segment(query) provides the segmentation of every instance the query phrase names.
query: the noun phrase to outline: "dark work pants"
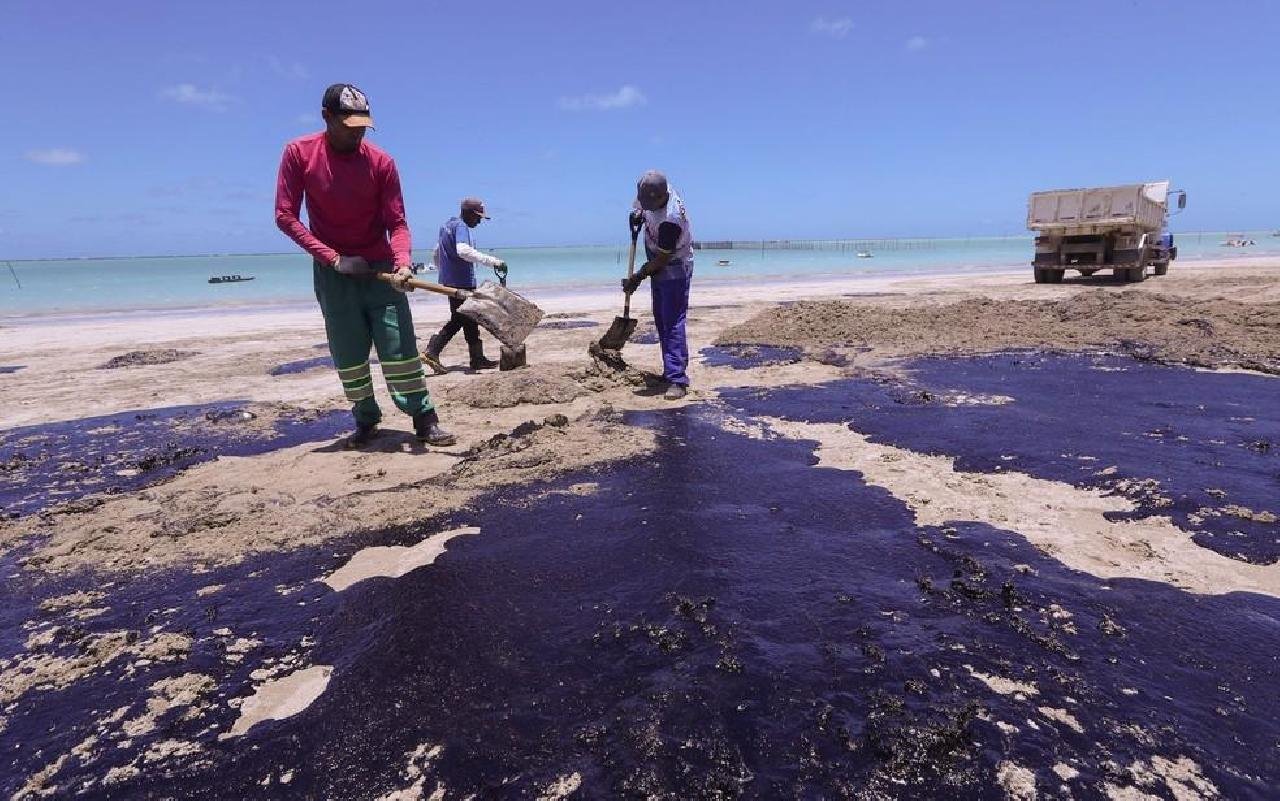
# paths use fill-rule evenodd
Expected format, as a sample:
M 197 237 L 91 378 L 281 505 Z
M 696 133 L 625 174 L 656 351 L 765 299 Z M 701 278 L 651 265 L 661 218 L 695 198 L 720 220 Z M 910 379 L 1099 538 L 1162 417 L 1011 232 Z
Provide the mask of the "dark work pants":
M 449 297 L 448 302 L 450 307 L 451 315 L 434 339 L 433 343 L 437 351 L 434 355 L 439 355 L 457 332 L 461 328 L 470 351 L 478 351 L 482 349 L 479 326 L 474 320 L 461 314 L 458 310 L 464 301 L 454 297 Z

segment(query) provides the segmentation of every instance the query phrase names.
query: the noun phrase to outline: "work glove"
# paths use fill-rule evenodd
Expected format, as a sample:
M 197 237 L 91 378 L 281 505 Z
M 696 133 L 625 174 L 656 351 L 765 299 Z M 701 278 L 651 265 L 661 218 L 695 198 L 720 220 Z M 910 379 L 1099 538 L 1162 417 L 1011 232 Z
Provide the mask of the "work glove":
M 643 274 L 637 274 L 629 278 L 625 278 L 621 279 L 622 288 L 625 294 L 630 295 L 637 290 L 644 279 Z
M 369 264 L 365 258 L 358 256 L 339 256 L 331 265 L 338 273 L 346 275 L 369 275 L 372 271 Z
M 393 274 L 396 278 L 396 282 L 392 284 L 393 288 L 403 293 L 413 292 L 415 288 L 406 284 L 413 276 L 412 268 L 408 266 L 398 266 Z

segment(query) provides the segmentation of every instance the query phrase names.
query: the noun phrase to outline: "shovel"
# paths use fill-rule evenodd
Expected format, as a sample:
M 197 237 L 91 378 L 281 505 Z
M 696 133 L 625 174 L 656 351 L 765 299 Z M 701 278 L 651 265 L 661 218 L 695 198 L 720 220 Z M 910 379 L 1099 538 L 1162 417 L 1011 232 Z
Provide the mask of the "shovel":
M 621 318 L 616 316 L 610 327 L 597 343 L 599 348 L 606 350 L 619 351 L 623 348 L 635 330 L 638 320 L 629 317 L 629 308 L 631 293 L 625 293 L 624 308 Z M 631 241 L 628 261 L 627 276 L 628 280 L 633 277 L 639 227 L 633 225 L 631 231 Z
M 463 290 L 417 279 L 410 279 L 404 282 L 406 286 L 464 299 L 458 311 L 473 320 L 488 331 L 507 348 L 518 349 L 542 318 L 544 313 L 537 305 L 501 285 L 487 281 L 475 290 Z M 398 279 L 391 273 L 376 273 L 378 278 L 394 285 L 399 283 Z

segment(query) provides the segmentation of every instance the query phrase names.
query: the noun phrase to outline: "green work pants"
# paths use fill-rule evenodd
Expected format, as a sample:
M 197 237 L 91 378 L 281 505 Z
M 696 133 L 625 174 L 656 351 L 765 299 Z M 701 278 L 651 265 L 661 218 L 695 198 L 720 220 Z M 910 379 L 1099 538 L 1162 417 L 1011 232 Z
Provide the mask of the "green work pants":
M 407 296 L 381 280 L 346 276 L 323 264 L 313 263 L 315 292 L 325 321 L 329 349 L 347 398 L 353 403 L 352 414 L 359 424 L 377 424 L 382 416 L 374 395 L 369 359 L 371 346 L 375 349 L 393 401 L 402 412 L 412 416 L 430 411 L 434 408 L 427 388 L 418 350 Z

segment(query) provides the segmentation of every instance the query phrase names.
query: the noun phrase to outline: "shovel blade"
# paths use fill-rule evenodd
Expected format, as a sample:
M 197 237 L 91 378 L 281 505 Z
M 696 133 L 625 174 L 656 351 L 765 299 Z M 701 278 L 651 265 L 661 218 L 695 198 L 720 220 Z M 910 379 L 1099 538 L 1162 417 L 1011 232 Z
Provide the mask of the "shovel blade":
M 608 330 L 601 338 L 598 344 L 602 349 L 611 350 L 621 350 L 634 332 L 638 322 L 635 318 L 623 317 L 616 317 Z
M 498 339 L 505 347 L 518 348 L 541 320 L 543 312 L 537 305 L 507 288 L 487 280 L 473 291 L 459 307 L 460 313 L 474 320 Z

